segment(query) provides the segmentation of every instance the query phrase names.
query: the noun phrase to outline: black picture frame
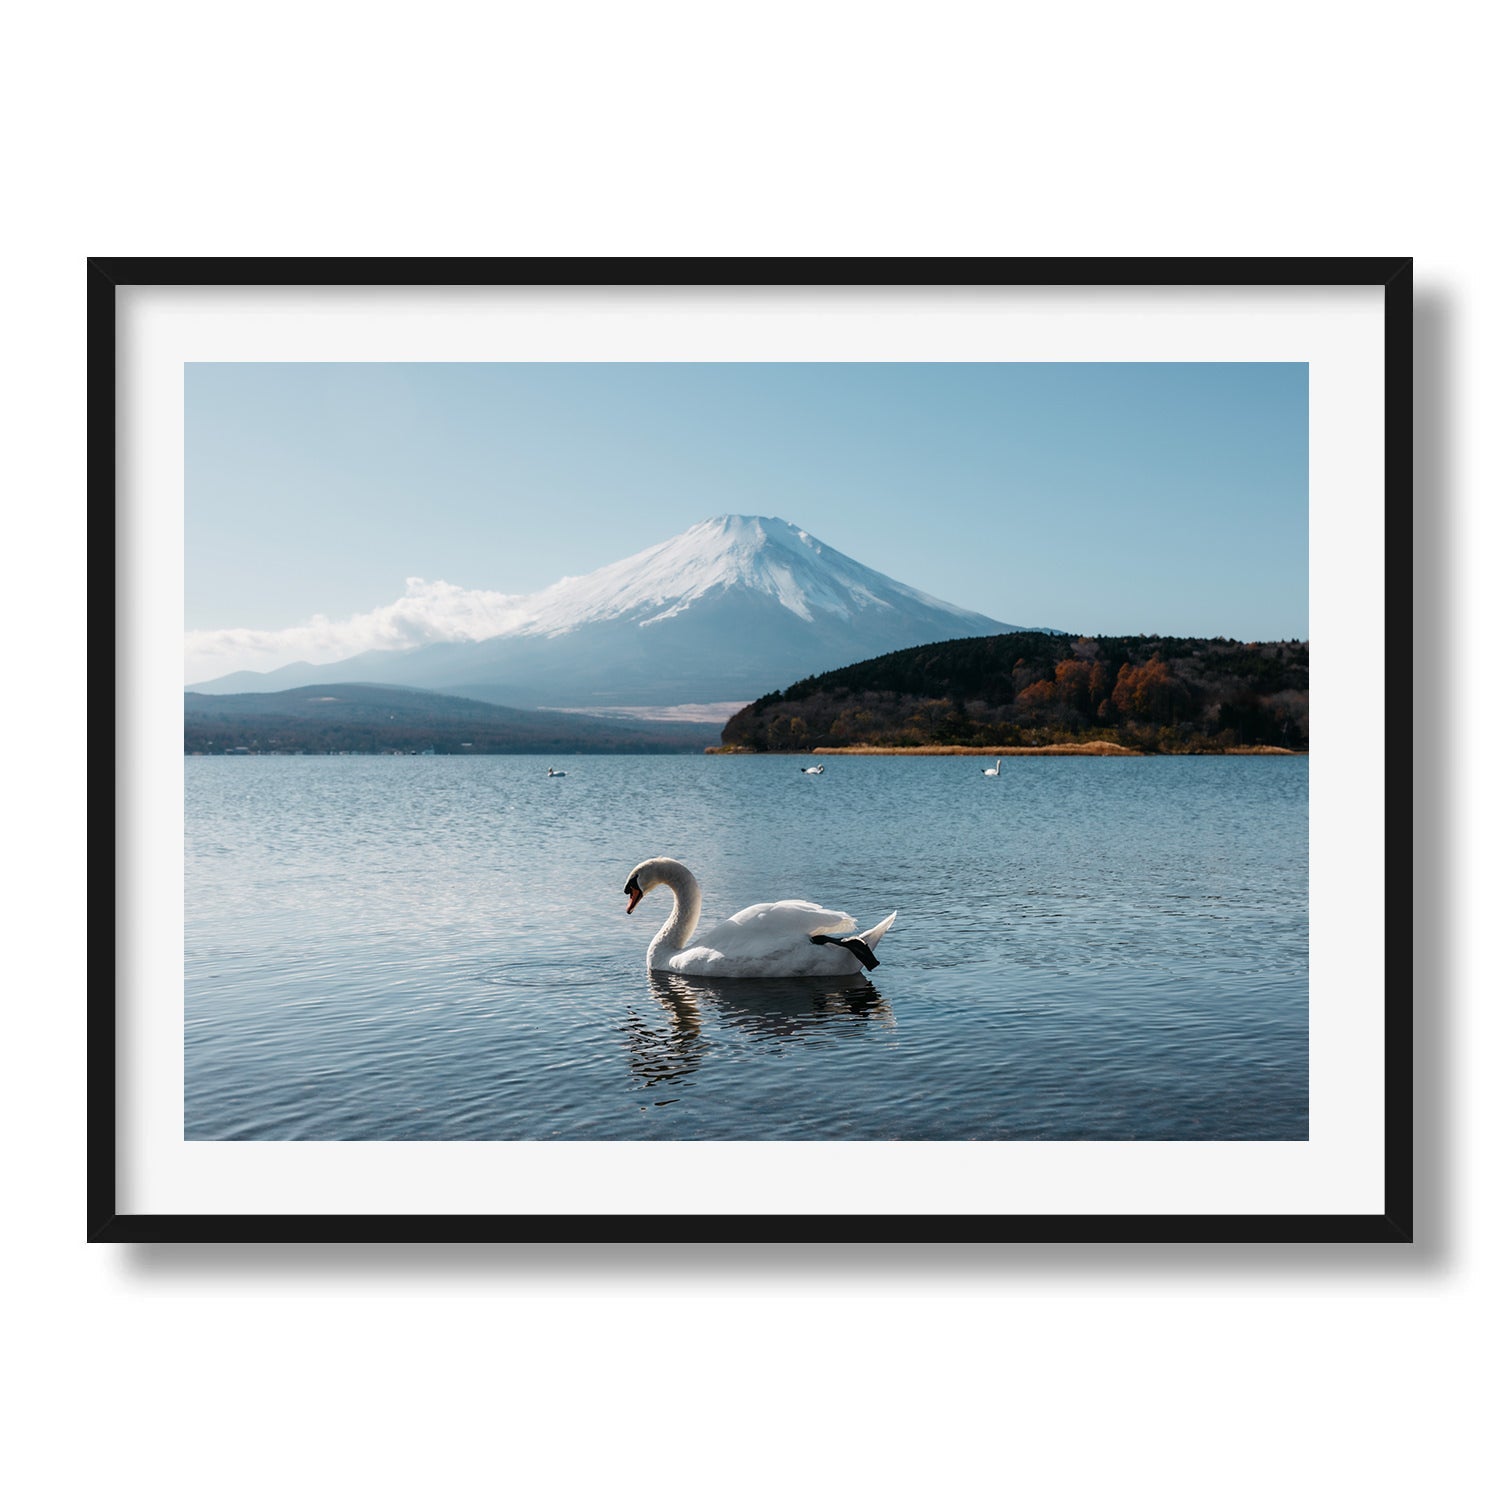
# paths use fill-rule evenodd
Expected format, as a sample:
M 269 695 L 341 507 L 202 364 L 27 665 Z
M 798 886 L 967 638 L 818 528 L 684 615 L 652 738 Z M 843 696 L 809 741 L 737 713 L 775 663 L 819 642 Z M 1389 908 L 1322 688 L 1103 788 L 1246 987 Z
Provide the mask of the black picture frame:
M 1411 726 L 1390 715 L 1385 723 L 1385 868 L 1383 1040 L 1384 1209 L 1370 1214 L 756 1214 L 606 1215 L 126 1213 L 116 1206 L 121 1145 L 117 1130 L 120 982 L 118 924 L 99 902 L 90 920 L 88 1007 L 87 1237 L 90 1242 L 346 1243 L 735 1242 L 764 1239 L 841 1243 L 1107 1242 L 1114 1243 L 1413 1242 L 1413 803 Z M 114 674 L 116 724 L 123 713 L 113 630 L 121 605 L 121 523 L 117 497 L 117 296 L 131 287 L 779 286 L 832 287 L 962 286 L 1069 287 L 1363 287 L 1384 289 L 1384 674 L 1390 702 L 1412 674 L 1413 595 L 1410 550 L 1413 522 L 1413 264 L 1410 258 L 1370 258 L 514 259 L 95 258 L 87 260 L 87 486 L 91 516 L 111 515 L 109 568 L 97 529 L 89 566 L 95 620 L 89 651 L 92 677 Z M 96 814 L 106 795 L 98 756 L 91 790 Z M 118 870 L 121 804 L 110 786 Z

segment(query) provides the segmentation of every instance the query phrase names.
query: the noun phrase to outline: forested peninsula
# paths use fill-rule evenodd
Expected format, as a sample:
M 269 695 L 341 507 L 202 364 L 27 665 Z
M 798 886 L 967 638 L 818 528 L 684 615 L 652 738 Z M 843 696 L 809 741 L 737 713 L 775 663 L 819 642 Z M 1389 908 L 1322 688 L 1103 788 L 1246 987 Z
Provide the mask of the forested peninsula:
M 1084 637 L 1019 631 L 905 649 L 812 677 L 762 697 L 732 717 L 721 733 L 722 750 L 803 752 L 848 749 L 1099 747 L 1113 746 L 1145 753 L 1234 753 L 1256 748 L 1304 753 L 1309 748 L 1308 647 L 1304 641 L 1261 642 L 1153 636 Z

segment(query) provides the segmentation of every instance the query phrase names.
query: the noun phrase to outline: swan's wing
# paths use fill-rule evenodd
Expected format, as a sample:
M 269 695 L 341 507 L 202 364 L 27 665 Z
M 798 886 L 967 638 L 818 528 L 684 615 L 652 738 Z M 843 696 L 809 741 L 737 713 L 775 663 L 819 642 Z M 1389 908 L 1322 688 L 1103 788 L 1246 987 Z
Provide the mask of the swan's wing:
M 691 947 L 711 949 L 733 958 L 768 957 L 778 952 L 801 949 L 812 935 L 842 933 L 855 929 L 855 919 L 847 913 L 827 909 L 806 901 L 786 900 L 749 906 L 708 931 L 694 935 Z

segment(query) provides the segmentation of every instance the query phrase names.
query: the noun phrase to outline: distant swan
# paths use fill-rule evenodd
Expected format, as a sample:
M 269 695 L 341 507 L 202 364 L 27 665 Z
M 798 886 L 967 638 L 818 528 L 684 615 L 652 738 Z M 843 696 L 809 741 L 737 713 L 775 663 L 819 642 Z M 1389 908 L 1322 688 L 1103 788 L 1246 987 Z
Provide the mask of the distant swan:
M 982 774 L 986 776 L 999 776 L 1001 773 L 1001 761 L 998 757 L 994 768 L 988 768 L 984 769 Z
M 549 777 L 562 777 L 566 776 L 566 772 L 548 768 L 546 775 Z
M 629 898 L 627 913 L 632 912 L 647 892 L 663 884 L 673 893 L 673 911 L 648 947 L 647 969 L 724 978 L 759 978 L 852 974 L 878 966 L 873 950 L 895 920 L 895 911 L 875 927 L 854 936 L 833 936 L 852 932 L 856 925 L 854 917 L 800 900 L 786 900 L 749 906 L 705 933 L 690 946 L 701 908 L 701 891 L 695 876 L 675 859 L 660 857 L 641 862 L 631 872 L 623 889 Z
M 809 775 L 823 774 L 824 768 L 820 762 L 817 766 L 813 767 L 803 768 L 803 774 L 811 774 Z

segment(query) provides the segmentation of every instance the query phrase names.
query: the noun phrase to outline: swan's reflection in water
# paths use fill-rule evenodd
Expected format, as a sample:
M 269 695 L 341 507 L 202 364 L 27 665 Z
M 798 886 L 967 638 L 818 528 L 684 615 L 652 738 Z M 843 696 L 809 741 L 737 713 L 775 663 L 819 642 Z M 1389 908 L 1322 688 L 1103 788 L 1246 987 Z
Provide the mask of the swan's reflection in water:
M 647 976 L 649 989 L 659 1008 L 653 1016 L 632 1012 L 624 1022 L 632 1072 L 646 1086 L 678 1080 L 695 1071 L 715 1046 L 711 1033 L 722 1026 L 735 1027 L 756 1042 L 779 1044 L 841 1029 L 895 1025 L 891 1008 L 875 985 L 865 977 L 714 980 L 652 971 Z

